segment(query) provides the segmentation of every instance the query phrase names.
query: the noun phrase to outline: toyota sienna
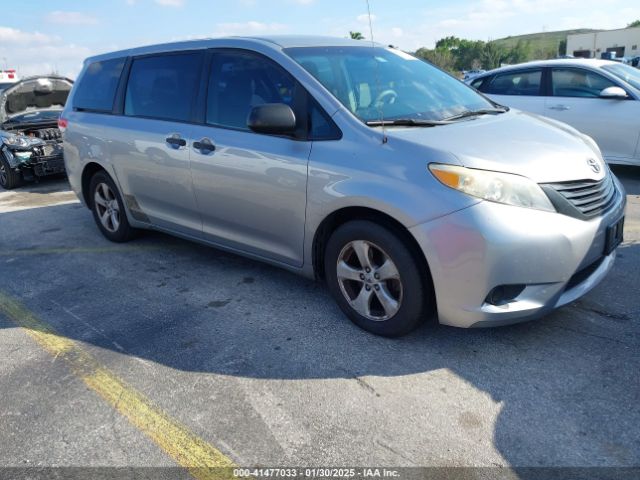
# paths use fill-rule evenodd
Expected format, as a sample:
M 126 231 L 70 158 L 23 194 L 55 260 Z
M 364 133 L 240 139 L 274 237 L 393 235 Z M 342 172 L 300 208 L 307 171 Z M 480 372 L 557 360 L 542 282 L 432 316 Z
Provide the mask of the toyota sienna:
M 622 236 L 626 198 L 621 184 L 610 171 L 593 139 L 562 123 L 498 105 L 441 70 L 399 50 L 363 42 L 321 37 L 280 37 L 211 39 L 150 46 L 87 58 L 58 124 L 63 132 L 66 167 L 73 190 L 92 212 L 99 229 L 112 242 L 131 240 L 137 229 L 154 229 L 265 261 L 311 277 L 324 279 L 342 311 L 359 326 L 378 335 L 395 336 L 409 332 L 425 318 L 436 317 L 440 323 L 462 327 L 497 326 L 539 317 L 580 297 L 601 281 L 611 268 Z

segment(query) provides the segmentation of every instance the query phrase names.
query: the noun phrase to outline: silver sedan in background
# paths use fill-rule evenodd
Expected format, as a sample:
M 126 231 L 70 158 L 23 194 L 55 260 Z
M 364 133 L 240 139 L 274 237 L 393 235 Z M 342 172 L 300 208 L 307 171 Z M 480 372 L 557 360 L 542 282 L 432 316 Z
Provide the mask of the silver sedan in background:
M 640 70 L 616 61 L 589 59 L 559 59 L 533 62 L 496 69 L 473 78 L 466 82 L 495 101 L 522 110 L 559 120 L 594 138 L 608 163 L 619 164 L 640 165 Z

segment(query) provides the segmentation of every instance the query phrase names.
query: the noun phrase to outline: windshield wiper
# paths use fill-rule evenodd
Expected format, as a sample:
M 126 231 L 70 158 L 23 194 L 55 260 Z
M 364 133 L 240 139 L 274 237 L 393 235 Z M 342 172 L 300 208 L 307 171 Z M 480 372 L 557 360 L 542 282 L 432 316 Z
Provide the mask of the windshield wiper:
M 426 127 L 430 127 L 449 124 L 450 122 L 446 120 L 427 120 L 419 119 L 403 118 L 405 119 L 381 120 L 377 120 L 367 121 L 366 125 L 373 127 L 382 126 L 407 126 Z
M 499 108 L 491 108 L 475 110 L 469 110 L 453 116 L 445 118 L 445 121 L 450 121 L 457 120 L 470 117 L 491 114 L 499 114 L 507 112 L 510 109 L 507 107 L 501 107 Z

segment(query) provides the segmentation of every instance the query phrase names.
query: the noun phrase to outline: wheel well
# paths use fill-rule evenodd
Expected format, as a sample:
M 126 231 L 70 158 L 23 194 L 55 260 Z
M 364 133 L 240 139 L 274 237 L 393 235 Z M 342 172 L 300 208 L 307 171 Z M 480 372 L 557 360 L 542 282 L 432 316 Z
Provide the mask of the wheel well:
M 89 190 L 91 179 L 98 171 L 106 171 L 103 167 L 96 163 L 93 162 L 86 165 L 83 171 L 81 181 L 83 198 L 87 207 L 91 209 L 91 200 Z
M 348 207 L 335 211 L 323 220 L 316 232 L 314 239 L 312 252 L 313 258 L 313 266 L 316 277 L 321 279 L 325 279 L 324 270 L 324 253 L 326 245 L 332 233 L 340 226 L 350 221 L 357 220 L 368 220 L 384 226 L 388 228 L 393 232 L 401 237 L 412 253 L 417 262 L 419 262 L 420 270 L 425 273 L 425 278 L 428 280 L 427 285 L 432 285 L 432 281 L 428 264 L 424 255 L 416 240 L 406 227 L 392 217 L 380 211 L 364 207 Z

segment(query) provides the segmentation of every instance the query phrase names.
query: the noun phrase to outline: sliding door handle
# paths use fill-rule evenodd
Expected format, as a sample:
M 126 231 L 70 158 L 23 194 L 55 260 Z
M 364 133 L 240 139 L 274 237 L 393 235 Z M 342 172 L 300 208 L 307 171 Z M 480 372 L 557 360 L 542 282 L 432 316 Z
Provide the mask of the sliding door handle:
M 186 146 L 186 140 L 177 136 L 170 136 L 172 137 L 168 137 L 165 139 L 166 143 L 172 146 L 177 148 Z
M 215 151 L 216 148 L 212 141 L 208 138 L 202 138 L 201 140 L 193 143 L 193 148 L 200 153 L 205 154 Z

